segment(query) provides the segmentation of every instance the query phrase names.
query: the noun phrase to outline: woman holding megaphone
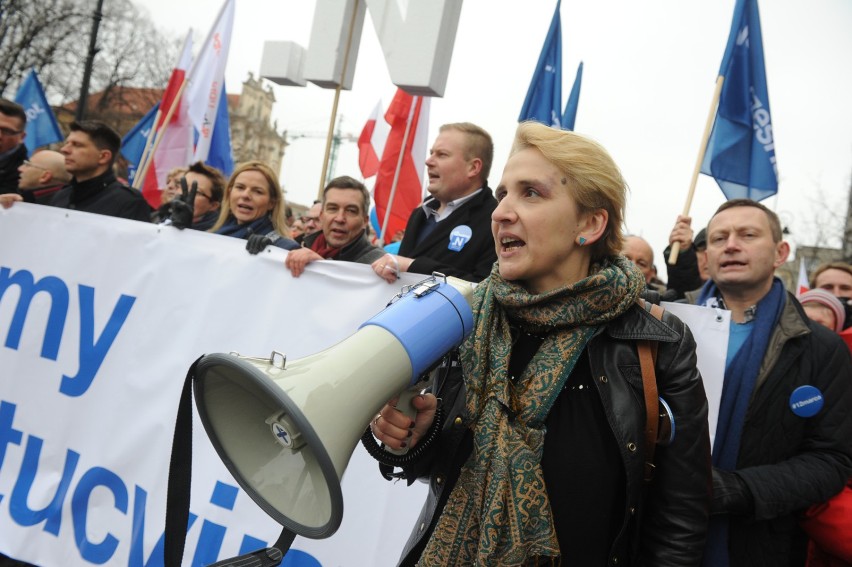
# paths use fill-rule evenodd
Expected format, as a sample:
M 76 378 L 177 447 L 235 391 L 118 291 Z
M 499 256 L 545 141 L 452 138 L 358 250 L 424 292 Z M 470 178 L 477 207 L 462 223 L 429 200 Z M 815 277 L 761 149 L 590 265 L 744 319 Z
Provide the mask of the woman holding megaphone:
M 432 490 L 401 558 L 401 565 L 698 565 L 701 560 L 710 500 L 710 455 L 705 392 L 696 364 L 694 339 L 681 321 L 667 312 L 658 320 L 640 299 L 645 279 L 620 253 L 627 186 L 611 157 L 600 145 L 580 135 L 532 123 L 520 124 L 498 189 L 491 223 L 498 259 L 489 277 L 476 288 L 473 306 L 475 329 L 458 353 L 460 371 L 451 372 L 436 392 L 414 397 L 412 404 L 417 411 L 414 421 L 388 403 L 370 424 L 374 436 L 388 449 L 412 449 L 410 462 L 388 477 L 428 479 Z M 640 356 L 642 340 L 656 347 L 655 370 L 661 413 L 671 428 L 663 440 L 646 443 L 646 407 Z

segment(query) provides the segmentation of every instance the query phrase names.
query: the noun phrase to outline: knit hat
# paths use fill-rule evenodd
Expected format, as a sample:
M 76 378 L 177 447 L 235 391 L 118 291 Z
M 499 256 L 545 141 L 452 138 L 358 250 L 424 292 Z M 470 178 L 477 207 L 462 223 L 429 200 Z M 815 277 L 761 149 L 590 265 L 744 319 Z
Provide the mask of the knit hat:
M 839 299 L 828 291 L 821 289 L 811 289 L 798 297 L 799 302 L 803 305 L 810 302 L 817 303 L 827 307 L 832 310 L 835 316 L 835 331 L 840 332 L 843 328 L 845 321 L 845 310 L 843 305 Z

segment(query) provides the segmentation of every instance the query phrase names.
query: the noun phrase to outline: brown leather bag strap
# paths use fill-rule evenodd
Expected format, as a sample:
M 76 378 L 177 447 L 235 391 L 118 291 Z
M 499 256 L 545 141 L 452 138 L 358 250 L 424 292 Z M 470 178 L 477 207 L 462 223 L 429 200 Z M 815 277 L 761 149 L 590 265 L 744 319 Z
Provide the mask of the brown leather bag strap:
M 638 343 L 638 352 L 643 383 L 643 389 L 646 412 L 645 443 L 645 457 L 644 478 L 647 483 L 653 478 L 654 466 L 654 453 L 658 436 L 659 418 L 659 399 L 656 380 L 655 365 L 658 342 L 641 339 Z M 642 306 L 658 319 L 662 320 L 663 308 L 658 305 L 640 301 Z

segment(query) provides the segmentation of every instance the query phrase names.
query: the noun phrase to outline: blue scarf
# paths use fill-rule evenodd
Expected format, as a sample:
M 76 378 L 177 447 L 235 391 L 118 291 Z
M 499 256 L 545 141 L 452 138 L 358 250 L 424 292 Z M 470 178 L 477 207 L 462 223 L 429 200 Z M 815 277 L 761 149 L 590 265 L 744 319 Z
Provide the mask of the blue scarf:
M 266 235 L 274 230 L 271 218 L 267 214 L 249 223 L 239 224 L 234 216 L 230 215 L 228 220 L 214 233 L 247 240 L 251 235 L 256 234 Z
M 760 368 L 772 333 L 778 322 L 785 303 L 785 291 L 781 280 L 775 277 L 771 289 L 757 305 L 754 328 L 731 362 L 726 368 L 712 456 L 712 464 L 721 470 L 734 471 L 736 467 L 744 421 Z M 711 517 L 704 560 L 704 566 L 725 567 L 729 564 L 728 549 L 728 517 L 724 515 Z M 713 305 L 718 295 L 718 290 L 712 280 L 708 280 L 702 288 L 697 301 L 697 305 Z

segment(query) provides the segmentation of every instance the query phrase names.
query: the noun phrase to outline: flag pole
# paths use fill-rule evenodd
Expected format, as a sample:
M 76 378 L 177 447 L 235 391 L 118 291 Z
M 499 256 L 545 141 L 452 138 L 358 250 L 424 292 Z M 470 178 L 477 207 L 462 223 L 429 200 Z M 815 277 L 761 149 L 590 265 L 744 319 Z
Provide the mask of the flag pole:
M 184 79 L 166 115 L 161 128 L 157 131 L 156 138 L 150 151 L 150 156 L 154 155 L 161 141 L 168 124 L 179 105 L 182 97 L 182 94 L 187 84 L 187 80 Z M 134 182 L 134 186 L 137 179 L 144 179 L 150 166 L 152 160 L 148 159 L 144 164 L 144 169 L 138 169 Z
M 144 169 L 147 169 L 147 162 L 150 157 L 150 151 L 153 140 L 156 136 L 157 130 L 156 126 L 159 122 L 161 115 L 161 108 L 158 109 L 153 122 L 153 126 L 148 134 L 141 158 L 137 166 L 137 172 L 134 176 L 132 187 L 138 189 L 140 185 L 140 176 L 137 174 Z
M 710 107 L 710 110 L 701 141 L 697 161 L 692 176 L 689 190 L 684 208 L 682 214 L 684 216 L 688 216 L 690 211 L 699 173 L 702 165 L 711 133 L 721 92 L 725 77 L 720 74 L 717 79 Z M 673 242 L 668 260 L 668 264 L 672 265 L 676 264 L 680 249 L 680 242 Z
M 406 125 L 398 159 L 395 170 L 390 192 L 381 230 L 379 235 L 379 239 L 384 242 L 384 238 L 397 188 L 402 166 L 406 151 L 407 143 L 409 136 L 415 110 L 417 103 L 422 100 L 422 97 L 413 97 Z
M 330 153 L 333 140 L 338 104 L 340 95 L 347 71 L 349 57 L 355 22 L 360 0 L 355 0 L 352 17 L 350 23 L 340 80 L 336 88 L 333 103 L 331 117 L 329 125 L 320 182 L 317 199 L 322 199 L 324 189 L 326 181 L 326 176 Z

